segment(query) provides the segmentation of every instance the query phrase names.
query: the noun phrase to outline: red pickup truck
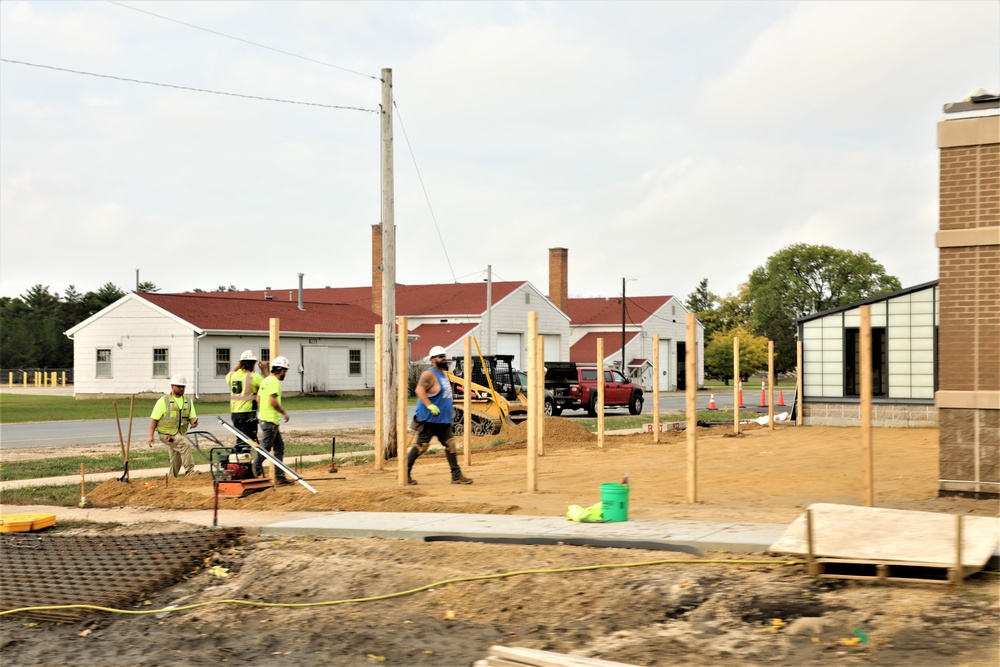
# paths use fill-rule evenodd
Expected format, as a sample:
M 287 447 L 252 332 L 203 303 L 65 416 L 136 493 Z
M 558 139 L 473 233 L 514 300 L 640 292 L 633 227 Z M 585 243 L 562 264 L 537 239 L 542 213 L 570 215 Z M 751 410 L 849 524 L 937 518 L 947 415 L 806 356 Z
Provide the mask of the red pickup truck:
M 573 362 L 546 362 L 545 388 L 551 391 L 554 401 L 553 414 L 558 415 L 564 410 L 585 409 L 590 417 L 597 417 L 597 384 L 598 370 L 596 366 L 577 365 Z M 637 415 L 642 412 L 643 402 L 643 391 L 640 385 L 630 381 L 617 369 L 604 368 L 603 372 L 604 380 L 604 397 L 605 407 L 628 407 L 630 414 Z

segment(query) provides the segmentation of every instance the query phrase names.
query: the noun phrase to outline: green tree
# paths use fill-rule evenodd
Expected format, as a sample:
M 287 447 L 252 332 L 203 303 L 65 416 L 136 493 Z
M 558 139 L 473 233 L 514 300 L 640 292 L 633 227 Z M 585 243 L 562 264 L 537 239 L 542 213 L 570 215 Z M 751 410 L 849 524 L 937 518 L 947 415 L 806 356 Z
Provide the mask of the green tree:
M 796 362 L 796 318 L 830 309 L 900 289 L 899 279 L 886 273 L 884 267 L 866 253 L 838 249 L 823 245 L 795 244 L 780 250 L 767 259 L 766 264 L 755 269 L 750 276 L 749 289 L 752 299 L 752 325 L 755 333 L 775 342 L 775 366 L 777 373 L 794 369 Z
M 152 293 L 159 292 L 160 288 L 154 283 L 150 281 L 142 281 L 137 287 L 136 291 L 142 293 Z
M 95 313 L 125 296 L 125 292 L 111 282 L 107 282 L 95 292 L 89 292 L 85 295 L 84 300 L 90 310 L 90 314 Z
M 739 326 L 732 329 L 717 331 L 709 340 L 705 348 L 705 374 L 710 378 L 724 381 L 727 385 L 734 378 L 733 369 L 733 339 L 738 338 L 740 342 L 740 375 L 742 380 L 767 368 L 768 362 L 768 347 L 766 338 L 754 335 L 747 326 Z
M 715 310 L 716 330 L 731 330 L 739 326 L 749 327 L 751 321 L 753 300 L 750 292 L 749 283 L 745 283 L 739 285 L 735 293 L 730 293 L 719 299 L 718 305 Z
M 706 338 L 710 337 L 718 327 L 716 309 L 716 305 L 719 297 L 708 289 L 708 279 L 704 278 L 700 281 L 696 290 L 689 294 L 685 302 L 685 306 L 689 312 L 694 312 L 704 328 Z

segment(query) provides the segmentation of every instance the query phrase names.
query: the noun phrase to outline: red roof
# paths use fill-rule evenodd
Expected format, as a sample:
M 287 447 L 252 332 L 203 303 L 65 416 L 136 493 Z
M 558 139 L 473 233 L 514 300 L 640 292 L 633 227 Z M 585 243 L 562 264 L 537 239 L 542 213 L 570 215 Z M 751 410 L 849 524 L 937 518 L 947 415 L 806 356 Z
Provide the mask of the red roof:
M 468 335 L 476 326 L 472 324 L 444 323 L 440 324 L 427 324 L 421 325 L 410 331 L 410 336 L 419 336 L 419 338 L 411 343 L 410 352 L 412 359 L 418 360 L 428 356 L 431 347 L 438 345 L 448 347 Z M 473 345 L 473 354 L 476 349 Z
M 570 362 L 597 364 L 597 339 L 603 337 L 605 341 L 605 358 L 614 356 L 621 351 L 621 332 L 592 332 L 587 334 L 570 348 Z M 625 340 L 626 345 L 638 336 L 639 332 L 626 332 Z
M 484 282 L 471 283 L 453 283 L 426 285 L 396 285 L 396 315 L 403 316 L 482 314 L 487 310 L 486 295 L 488 285 Z M 371 310 L 371 286 L 340 288 L 303 288 L 303 302 L 334 304 L 351 304 Z M 184 296 L 213 297 L 229 299 L 241 299 L 264 300 L 265 294 L 280 302 L 298 304 L 298 289 L 290 289 L 237 291 L 233 292 L 207 292 L 185 293 Z M 492 282 L 492 301 L 494 305 L 522 286 L 525 282 Z
M 354 305 L 312 303 L 304 304 L 305 310 L 299 310 L 296 302 L 249 299 L 232 297 L 220 297 L 203 293 L 185 294 L 169 294 L 144 293 L 136 295 L 202 330 L 269 332 L 271 318 L 280 318 L 280 331 L 352 334 L 374 334 L 374 325 L 382 320 L 368 309 Z
M 576 326 L 585 325 L 607 325 L 616 324 L 621 325 L 622 319 L 621 297 L 604 298 L 600 297 L 594 298 L 572 298 L 568 300 L 567 313 L 570 317 L 572 325 Z M 626 297 L 626 322 L 632 324 L 638 324 L 646 321 L 673 297 L 669 296 L 646 296 Z

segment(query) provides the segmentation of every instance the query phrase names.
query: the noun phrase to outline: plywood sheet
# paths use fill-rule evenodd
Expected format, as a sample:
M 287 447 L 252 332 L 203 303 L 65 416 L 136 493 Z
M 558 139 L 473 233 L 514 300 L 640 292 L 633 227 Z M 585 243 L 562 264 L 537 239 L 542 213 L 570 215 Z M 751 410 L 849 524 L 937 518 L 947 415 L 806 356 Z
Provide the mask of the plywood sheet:
M 863 561 L 886 561 L 954 565 L 956 561 L 956 515 L 914 511 L 820 503 L 810 505 L 813 523 L 813 556 Z M 981 568 L 996 551 L 1000 540 L 1000 518 L 963 516 L 962 566 Z M 769 549 L 775 553 L 808 554 L 806 518 L 805 513 L 795 520 Z

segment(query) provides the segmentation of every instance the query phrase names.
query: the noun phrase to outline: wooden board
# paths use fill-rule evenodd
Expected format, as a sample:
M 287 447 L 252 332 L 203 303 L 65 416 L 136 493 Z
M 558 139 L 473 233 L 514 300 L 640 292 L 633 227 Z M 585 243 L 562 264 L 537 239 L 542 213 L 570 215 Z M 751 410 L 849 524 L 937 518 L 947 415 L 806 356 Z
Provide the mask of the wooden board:
M 813 555 L 818 558 L 824 557 L 862 562 L 888 562 L 900 564 L 909 563 L 935 567 L 951 567 L 956 565 L 957 539 L 957 515 L 881 508 L 819 503 L 810 505 L 813 524 Z M 1000 519 L 989 517 L 964 516 L 962 520 L 962 565 L 973 570 L 981 569 L 997 550 L 1000 539 Z M 805 513 L 795 520 L 768 550 L 774 552 L 808 555 L 808 543 Z

